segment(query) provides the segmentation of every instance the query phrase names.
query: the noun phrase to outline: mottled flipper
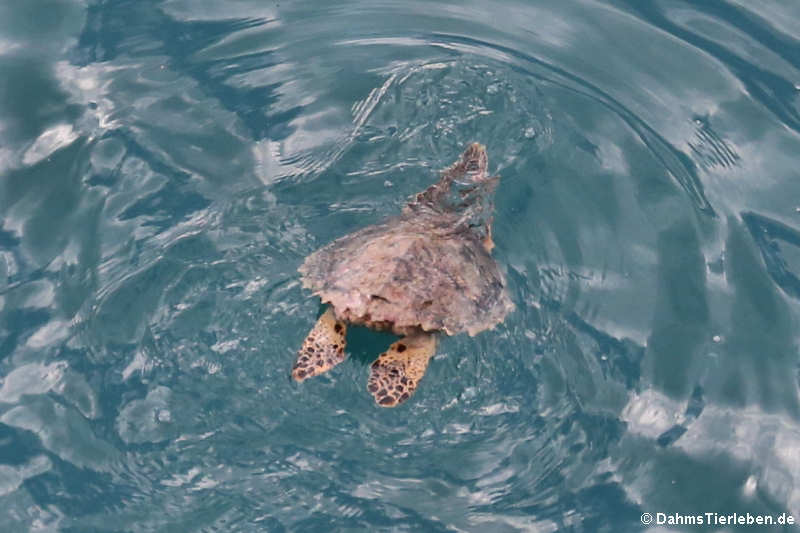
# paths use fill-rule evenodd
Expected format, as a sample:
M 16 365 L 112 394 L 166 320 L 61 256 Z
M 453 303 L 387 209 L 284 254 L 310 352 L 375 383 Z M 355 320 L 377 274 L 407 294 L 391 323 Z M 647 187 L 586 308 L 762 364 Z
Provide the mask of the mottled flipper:
M 292 370 L 292 377 L 299 382 L 327 371 L 344 360 L 346 356 L 344 351 L 345 343 L 346 326 L 344 322 L 337 320 L 330 306 L 318 320 L 304 341 Z
M 435 351 L 436 339 L 434 335 L 422 333 L 416 335 L 405 337 L 394 343 L 372 363 L 367 387 L 379 405 L 385 407 L 393 407 L 405 401 L 413 394 L 426 370 L 429 360 Z

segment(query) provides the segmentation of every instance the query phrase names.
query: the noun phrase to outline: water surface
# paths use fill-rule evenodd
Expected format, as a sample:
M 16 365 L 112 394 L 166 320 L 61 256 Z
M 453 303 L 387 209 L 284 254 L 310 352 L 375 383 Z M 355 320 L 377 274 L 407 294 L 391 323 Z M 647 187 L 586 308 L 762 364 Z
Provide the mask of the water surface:
M 11 0 L 0 4 L 0 510 L 7 531 L 641 531 L 641 513 L 791 513 L 800 520 L 800 418 L 797 325 L 800 313 L 800 9 L 793 2 L 686 1 L 537 2 L 164 0 Z M 444 339 L 413 400 L 394 410 L 377 409 L 365 389 L 368 363 L 394 338 L 364 331 L 351 332 L 348 362 L 300 387 L 288 379 L 295 352 L 321 308 L 300 286 L 296 269 L 306 255 L 335 238 L 398 212 L 407 197 L 424 188 L 473 140 L 488 145 L 491 171 L 502 176 L 497 192 L 494 237 L 516 311 L 492 332 Z M 658 531 L 722 529 L 677 526 Z

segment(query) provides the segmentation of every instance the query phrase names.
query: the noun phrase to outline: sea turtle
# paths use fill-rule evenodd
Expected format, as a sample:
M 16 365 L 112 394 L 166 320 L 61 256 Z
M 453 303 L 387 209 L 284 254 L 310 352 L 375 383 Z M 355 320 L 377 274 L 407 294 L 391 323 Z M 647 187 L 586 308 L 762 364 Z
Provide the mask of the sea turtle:
M 388 331 L 404 337 L 394 343 L 371 364 L 367 387 L 380 406 L 392 407 L 407 400 L 415 391 L 435 350 L 437 331 L 451 335 L 465 331 L 471 336 L 501 323 L 513 307 L 505 288 L 505 280 L 491 254 L 493 246 L 491 230 L 494 190 L 500 178 L 487 175 L 488 157 L 484 146 L 473 142 L 452 166 L 443 171 L 439 181 L 414 197 L 403 209 L 401 214 L 337 239 L 308 256 L 300 268 L 302 284 L 329 305 L 305 339 L 292 370 L 292 377 L 299 382 L 327 371 L 345 359 L 345 339 L 347 323 Z

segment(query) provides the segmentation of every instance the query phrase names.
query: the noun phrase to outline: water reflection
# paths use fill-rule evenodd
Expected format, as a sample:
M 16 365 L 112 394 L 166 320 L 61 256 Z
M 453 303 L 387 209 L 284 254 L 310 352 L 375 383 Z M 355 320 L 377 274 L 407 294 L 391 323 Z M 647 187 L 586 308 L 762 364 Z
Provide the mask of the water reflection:
M 0 354 L 0 506 L 18 527 L 104 529 L 112 520 L 122 529 L 294 530 L 298 529 L 529 530 L 633 529 L 643 511 L 799 512 L 797 460 L 797 253 L 798 60 L 793 8 L 775 3 L 594 2 L 529 4 L 520 2 L 282 3 L 171 1 L 12 3 L 0 7 Z M 353 342 L 351 360 L 308 387 L 296 387 L 287 378 L 293 354 L 318 306 L 299 287 L 295 270 L 304 256 L 328 241 L 394 213 L 472 141 L 486 143 L 494 171 L 502 175 L 496 198 L 495 255 L 505 268 L 517 310 L 500 328 L 476 338 L 446 338 L 412 404 L 392 412 L 376 411 L 364 393 L 362 353 L 375 353 L 386 340 L 365 336 Z

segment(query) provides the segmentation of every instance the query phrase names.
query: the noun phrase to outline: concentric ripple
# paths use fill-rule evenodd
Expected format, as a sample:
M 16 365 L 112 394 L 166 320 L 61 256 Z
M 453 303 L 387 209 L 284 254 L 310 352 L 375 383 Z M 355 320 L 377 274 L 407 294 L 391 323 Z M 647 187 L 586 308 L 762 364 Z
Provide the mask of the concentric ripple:
M 361 1 L 57 0 L 0 4 L 0 510 L 9 531 L 636 531 L 643 513 L 791 513 L 800 520 L 797 323 L 800 318 L 800 182 L 796 161 L 800 146 L 800 13 L 791 2 L 531 2 Z M 352 327 L 345 364 L 299 386 L 288 379 L 294 354 L 321 308 L 300 286 L 296 269 L 306 255 L 335 238 L 397 212 L 409 196 L 428 186 L 470 141 L 487 145 L 491 171 L 501 176 L 494 223 L 495 256 L 504 269 L 516 310 L 501 326 L 478 336 L 444 338 L 413 400 L 394 410 L 378 409 L 366 390 L 367 366 L 394 338 Z

